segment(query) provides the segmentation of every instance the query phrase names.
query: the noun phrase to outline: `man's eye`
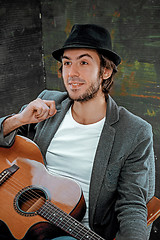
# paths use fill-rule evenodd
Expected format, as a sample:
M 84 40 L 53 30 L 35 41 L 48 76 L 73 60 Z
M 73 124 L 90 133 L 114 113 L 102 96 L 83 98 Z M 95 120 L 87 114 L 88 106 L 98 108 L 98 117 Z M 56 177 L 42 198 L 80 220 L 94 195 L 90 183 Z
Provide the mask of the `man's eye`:
M 82 65 L 86 65 L 89 64 L 85 61 L 82 61 L 81 63 Z
M 71 64 L 70 62 L 64 62 L 63 65 L 67 66 Z

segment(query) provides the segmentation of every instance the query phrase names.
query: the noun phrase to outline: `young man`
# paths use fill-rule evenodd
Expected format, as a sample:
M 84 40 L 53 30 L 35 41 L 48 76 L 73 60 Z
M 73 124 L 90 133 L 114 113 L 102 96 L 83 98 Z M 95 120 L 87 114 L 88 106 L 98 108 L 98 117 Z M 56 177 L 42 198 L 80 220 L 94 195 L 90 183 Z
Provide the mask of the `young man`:
M 147 213 L 146 204 L 154 194 L 155 182 L 153 143 L 151 126 L 146 122 L 140 118 L 134 115 L 122 107 L 118 107 L 112 98 L 108 94 L 113 82 L 113 77 L 121 60 L 119 56 L 112 50 L 110 34 L 107 30 L 99 26 L 91 24 L 74 25 L 70 34 L 63 47 L 53 52 L 53 57 L 62 63 L 61 70 L 66 92 L 48 91 L 46 90 L 41 93 L 38 98 L 26 106 L 20 113 L 1 119 L 0 146 L 10 146 L 13 144 L 15 135 L 17 132 L 29 137 L 33 136 L 33 140 L 38 144 L 44 157 L 46 166 L 49 172 L 55 174 L 62 176 L 66 176 L 75 180 L 80 184 L 83 190 L 87 206 L 86 214 L 82 222 L 85 226 L 89 227 L 94 231 L 105 239 L 112 240 L 145 240 L 149 238 L 149 227 L 147 230 Z

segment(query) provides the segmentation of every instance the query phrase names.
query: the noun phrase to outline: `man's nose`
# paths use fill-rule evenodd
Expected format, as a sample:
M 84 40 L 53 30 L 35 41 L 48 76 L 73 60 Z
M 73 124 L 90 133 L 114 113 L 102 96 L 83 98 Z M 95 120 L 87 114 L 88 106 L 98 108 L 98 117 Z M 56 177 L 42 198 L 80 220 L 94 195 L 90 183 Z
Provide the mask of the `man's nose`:
M 79 73 L 78 68 L 76 64 L 72 64 L 69 71 L 69 75 L 70 77 L 79 76 Z

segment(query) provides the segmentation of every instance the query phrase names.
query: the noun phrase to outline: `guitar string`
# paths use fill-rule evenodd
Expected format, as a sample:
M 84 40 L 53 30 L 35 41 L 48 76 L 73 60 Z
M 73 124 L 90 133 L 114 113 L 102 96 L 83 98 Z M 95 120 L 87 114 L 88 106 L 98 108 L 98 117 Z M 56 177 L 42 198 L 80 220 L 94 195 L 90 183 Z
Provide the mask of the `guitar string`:
M 47 203 L 45 204 L 49 204 L 49 210 L 55 209 L 56 208 L 57 213 L 58 211 L 58 217 L 55 213 L 55 210 L 53 214 L 53 210 L 51 215 L 50 212 L 48 217 L 52 222 L 54 217 L 54 220 L 55 218 L 54 223 L 62 229 L 67 231 L 68 233 L 72 233 L 68 230 L 70 229 L 71 230 L 73 224 L 75 225 L 73 230 L 76 231 L 75 226 L 78 227 L 76 226 L 80 225 L 80 223 L 79 221 L 77 225 L 76 222 L 76 220 L 74 218 L 68 217 L 68 215 L 56 207 L 52 206 L 52 202 L 51 204 Z M 46 218 L 48 213 L 44 212 L 44 215 L 43 212 L 43 208 L 42 211 L 42 216 L 43 214 Z M 59 221 L 57 224 L 58 219 Z
M 20 198 L 24 200 L 24 204 L 25 202 L 25 200 L 30 200 L 30 197 L 39 199 L 40 198 L 44 200 L 44 203 L 46 200 L 47 199 L 43 197 L 33 189 L 32 188 L 28 191 L 25 191 L 25 196 L 23 193 L 22 197 L 23 195 L 23 198 Z M 13 177 L 15 176 L 11 176 L 10 179 L 10 184 L 12 180 L 13 184 L 12 188 L 14 189 L 15 185 L 14 187 L 14 183 L 18 184 L 17 185 L 21 190 L 15 188 L 16 190 L 17 191 L 22 193 L 24 191 L 20 191 L 24 189 L 25 189 L 26 185 L 24 186 L 18 182 L 16 178 Z M 35 203 L 34 199 L 29 202 L 34 204 Z M 21 177 L 22 175 L 21 179 L 23 179 L 24 175 L 26 177 L 25 175 L 21 173 Z M 37 186 L 33 185 L 30 187 L 34 187 L 37 188 L 35 187 Z M 21 200 L 20 200 L 21 202 L 23 201 Z M 28 207 L 30 206 L 29 204 Z M 26 205 L 27 207 L 27 204 Z
M 34 192 L 36 191 L 31 190 L 30 193 L 25 194 L 25 198 L 24 195 L 23 196 L 22 194 L 23 198 L 21 198 L 21 202 L 23 199 L 25 203 L 26 201 L 25 200 L 29 200 L 31 195 L 31 197 L 37 197 L 35 198 L 40 197 L 37 193 Z M 14 179 L 13 175 L 10 179 L 11 180 L 13 181 L 11 182 L 10 180 L 10 188 L 11 186 L 13 190 L 15 189 L 19 191 L 19 189 L 16 189 L 14 184 L 15 184 L 16 181 L 18 186 L 19 185 L 22 189 L 22 185 L 20 185 L 18 181 L 17 182 L 16 178 L 14 182 L 12 179 Z M 29 208 L 31 206 L 29 204 L 25 204 L 28 205 Z M 44 203 L 46 200 L 47 199 L 44 199 Z M 49 209 L 45 208 L 48 210 L 51 210 Z M 32 203 L 32 201 L 29 202 Z M 13 185 L 11 185 L 12 184 L 13 182 Z M 27 198 L 28 196 L 28 199 Z M 34 201 L 33 202 L 34 204 Z M 41 208 L 41 205 L 40 206 Z
M 61 219 L 58 218 L 57 220 L 62 220 L 56 225 L 65 230 L 67 230 L 67 232 L 76 237 L 76 236 L 80 237 L 77 239 L 84 239 L 85 236 L 87 240 L 88 239 L 93 239 L 89 237 L 91 236 L 92 237 L 94 236 L 93 240 L 94 238 L 95 240 L 97 236 L 97 239 L 103 239 L 99 237 L 101 236 L 96 235 L 93 231 L 92 233 L 91 230 L 87 228 L 85 228 L 85 226 L 76 220 L 77 219 L 71 218 L 69 220 L 70 222 L 67 221 L 66 223 L 66 220 L 64 225 L 63 223 L 63 219 L 59 218 Z M 67 214 L 62 211 L 63 218 L 67 218 Z M 75 229 L 71 229 L 72 227 L 73 223 L 75 225 L 74 228 Z M 54 205 L 53 207 L 51 203 L 50 208 L 50 209 L 54 208 Z M 43 214 L 41 214 L 46 216 L 47 215 L 46 212 Z M 75 226 L 79 227 L 78 232 L 77 229 L 75 227 Z M 50 220 L 52 220 L 52 218 L 50 215 Z M 70 229 L 72 230 L 72 232 L 68 230 Z M 75 232 L 74 234 L 72 233 Z M 86 235 L 87 233 L 87 237 Z M 55 216 L 54 217 L 55 219 Z
M 76 229 L 76 236 L 75 234 L 72 236 L 86 237 L 86 239 L 92 239 L 92 238 L 89 237 L 94 237 L 93 239 L 103 239 L 94 232 L 86 227 L 81 223 L 77 220 L 72 217 L 72 218 L 68 219 L 70 220 L 64 223 L 66 224 L 63 224 L 63 219 L 59 219 L 61 220 L 58 224 L 57 226 L 60 226 L 63 230 L 65 226 L 66 231 L 68 229 L 68 233 L 72 234 L 71 233 L 69 230 L 72 226 L 72 224 L 73 224 L 79 227 L 79 228 L 78 232 Z M 63 217 L 67 218 L 67 214 L 65 213 L 60 209 L 60 210 L 62 213 Z M 51 202 L 50 207 L 50 209 L 54 208 L 54 207 Z M 73 230 L 74 232 L 75 230 L 75 226 Z M 51 216 L 50 218 L 52 219 Z
M 30 189 L 29 193 L 28 191 L 25 191 L 25 195 L 23 194 L 22 196 L 24 197 L 20 199 L 22 199 L 25 201 L 20 200 L 23 204 L 23 202 L 26 203 L 26 206 L 30 207 L 30 205 L 28 205 L 25 200 L 30 200 L 30 197 L 38 199 L 39 198 L 44 199 L 42 200 L 46 201 L 46 199 L 36 192 L 34 191 L 36 190 Z M 11 176 L 9 180 L 11 180 L 7 183 L 10 183 L 11 187 L 12 187 L 12 189 L 17 191 L 17 192 L 16 196 L 20 191 L 22 193 L 23 191 L 22 190 L 25 189 L 26 186 L 21 184 L 17 181 L 17 179 L 12 176 Z M 29 202 L 33 204 L 36 202 L 33 200 L 32 200 Z M 24 175 L 22 174 L 21 174 L 22 176 L 22 180 Z M 12 186 L 11 183 L 14 184 Z M 14 185 L 15 184 L 17 184 L 17 186 Z M 31 187 L 35 187 L 34 185 Z M 19 190 L 20 187 L 21 190 Z
M 22 196 L 26 196 L 20 199 L 27 200 L 28 200 L 31 198 L 29 197 L 38 198 L 36 199 L 40 198 L 44 200 L 45 203 L 46 199 L 47 198 L 42 197 L 41 195 L 34 191 L 36 190 L 31 188 L 30 190 L 25 192 L 25 195 L 23 194 Z M 24 187 L 26 186 L 24 186 L 18 182 L 16 178 L 13 177 L 15 176 L 11 176 L 10 180 L 10 184 L 12 180 L 13 185 L 12 186 L 13 190 L 15 188 L 19 193 L 20 191 L 17 187 L 17 190 L 14 185 L 14 183 L 16 183 L 18 187 L 22 189 L 22 190 L 26 188 Z M 24 174 L 21 173 L 22 179 L 23 179 Z M 34 199 L 33 201 L 29 201 L 32 202 L 33 204 L 35 203 Z M 33 187 L 37 187 L 35 186 L 33 185 Z M 24 191 L 20 192 L 22 193 Z M 28 206 L 30 206 L 29 204 Z M 25 204 L 25 201 L 24 202 Z
M 57 214 L 61 213 L 60 217 L 59 215 L 58 217 L 56 221 L 54 221 L 55 224 L 60 227 L 62 225 L 60 224 L 56 224 L 57 221 L 62 219 L 59 218 L 63 218 L 68 216 L 68 215 L 56 206 L 55 205 L 57 213 L 55 214 Z M 49 205 L 48 207 L 48 204 L 46 208 L 46 205 L 44 210 L 46 210 L 44 211 L 48 210 L 48 211 L 46 215 L 46 211 L 45 213 L 45 218 L 46 216 L 48 221 L 48 218 L 53 220 L 54 219 L 50 217 L 52 216 L 48 217 L 47 216 L 47 215 L 48 214 L 51 209 L 53 213 L 54 207 L 52 207 Z M 81 233 L 82 229 L 79 229 L 77 233 L 75 230 L 76 229 L 73 229 L 76 235 L 73 236 L 77 236 L 80 231 L 80 233 L 83 237 L 85 233 L 86 235 L 86 230 L 82 232 Z M 71 227 L 71 225 L 67 225 L 65 228 L 63 227 L 64 230 L 66 230 Z M 76 219 L 75 219 L 69 215 L 70 218 L 72 218 L 72 224 L 74 224 L 74 223 Z M 36 195 L 36 198 L 38 194 L 37 193 L 35 194 L 33 190 L 33 194 Z M 54 215 L 54 218 L 58 216 L 57 215 Z M 78 225 L 81 223 L 77 221 L 78 224 L 76 225 Z M 92 235 L 95 234 L 93 231 Z M 68 230 L 67 232 L 71 234 Z M 83 228 L 85 227 L 82 224 Z M 19 183 L 16 185 L 20 185 Z M 15 182 L 13 181 L 12 181 L 13 183 Z M 43 200 L 46 201 L 46 199 Z M 70 219 L 67 220 L 70 221 Z M 52 202 L 47 202 L 50 203 Z M 87 231 L 88 233 L 88 228 Z M 15 181 L 17 181 L 16 179 Z M 65 225 L 64 223 L 63 225 Z M 12 187 L 13 189 L 13 186 Z M 29 197 L 29 194 L 28 195 Z
M 59 215 L 56 221 L 54 221 L 56 225 L 60 227 L 63 227 L 63 230 L 67 229 L 71 227 L 71 225 L 64 226 L 66 227 L 64 229 L 63 225 L 69 224 L 68 223 L 66 223 L 61 226 L 61 220 L 59 224 L 56 224 L 57 221 L 59 220 L 67 217 L 68 218 L 68 222 L 72 220 L 72 224 L 75 224 L 75 221 L 77 225 L 81 226 L 82 229 L 78 230 L 78 232 L 75 231 L 77 229 L 72 229 L 74 230 L 77 235 L 73 235 L 75 236 L 79 235 L 80 237 L 80 233 L 83 237 L 89 230 L 90 232 L 90 229 L 85 229 L 84 225 L 83 225 L 75 219 L 70 215 L 69 216 L 59 208 L 58 207 L 54 205 L 53 207 L 51 204 L 53 203 L 49 202 L 50 203 L 50 206 L 47 205 L 47 208 L 45 204 L 45 212 L 47 209 L 49 213 L 50 210 L 52 210 L 52 213 L 55 207 L 58 215 Z M 46 201 L 46 199 L 32 189 L 30 189 L 29 193 L 27 190 L 25 193 L 25 199 L 23 194 L 22 196 L 23 196 L 24 203 L 26 202 L 25 200 L 29 200 L 31 195 L 31 197 L 33 197 L 38 198 L 36 199 L 41 198 L 44 202 L 45 203 Z M 13 182 L 14 179 L 16 183 L 17 181 L 17 186 L 19 185 L 19 187 L 23 187 L 24 186 L 20 185 L 18 181 L 12 176 L 10 179 L 14 185 L 14 180 Z M 16 190 L 19 190 L 17 187 L 17 189 L 14 187 L 16 186 L 10 184 L 13 189 L 15 188 Z M 90 236 L 95 235 L 94 238 L 95 239 L 96 239 L 95 236 L 96 236 L 94 232 Z M 98 236 L 97 240 L 98 239 L 103 239 Z M 44 216 L 48 218 L 51 218 L 51 216 L 49 217 L 47 217 L 47 215 Z M 58 216 L 56 215 L 54 215 L 54 218 Z M 41 205 L 43 204 L 39 204 L 40 205 L 39 207 L 43 206 Z M 67 232 L 71 234 L 68 230 Z M 34 203 L 35 203 L 34 199 L 33 202 Z M 31 205 L 25 204 L 29 206 Z M 30 203 L 32 202 L 31 200 Z M 49 215 L 51 215 L 50 213 Z M 10 182 L 11 184 L 11 181 Z M 28 199 L 27 198 L 28 196 Z M 52 220 L 53 222 L 53 219 Z

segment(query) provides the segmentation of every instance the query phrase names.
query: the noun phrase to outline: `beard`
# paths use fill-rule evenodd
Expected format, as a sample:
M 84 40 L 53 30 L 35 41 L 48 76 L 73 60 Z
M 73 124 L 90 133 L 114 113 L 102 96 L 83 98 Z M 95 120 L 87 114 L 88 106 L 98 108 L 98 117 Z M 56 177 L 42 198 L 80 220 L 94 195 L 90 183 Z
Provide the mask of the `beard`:
M 100 85 L 96 85 L 95 87 L 95 84 L 91 84 L 91 86 L 87 89 L 85 93 L 81 95 L 76 99 L 74 99 L 75 101 L 82 102 L 89 101 L 89 100 L 94 98 L 97 94 L 98 90 L 99 92 Z
M 76 98 L 71 97 L 66 87 L 65 87 L 68 94 L 71 100 L 79 102 L 83 102 L 88 101 L 96 97 L 97 94 L 100 88 L 101 84 L 101 82 L 100 77 L 98 77 L 96 82 L 95 83 L 91 83 L 91 84 L 85 92 L 77 97 L 74 97 Z M 85 80 L 81 80 L 79 81 L 83 81 Z

